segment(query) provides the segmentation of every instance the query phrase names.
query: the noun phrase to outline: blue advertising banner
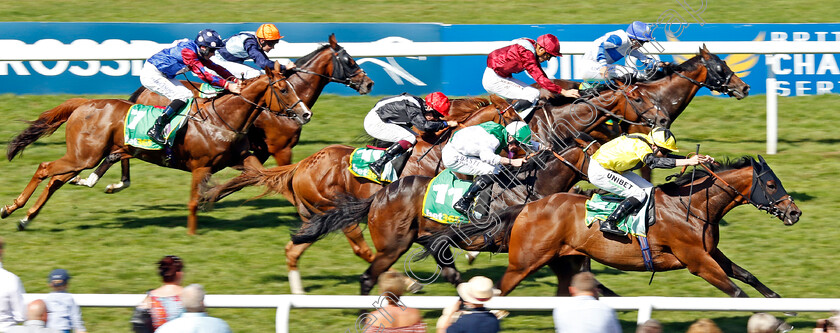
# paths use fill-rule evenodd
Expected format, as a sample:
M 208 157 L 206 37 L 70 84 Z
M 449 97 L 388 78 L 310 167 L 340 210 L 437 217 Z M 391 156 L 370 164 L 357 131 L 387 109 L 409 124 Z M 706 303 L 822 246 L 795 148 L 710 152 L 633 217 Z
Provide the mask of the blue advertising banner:
M 576 25 L 462 25 L 378 23 L 276 23 L 288 43 L 326 42 L 329 34 L 335 33 L 339 43 L 384 41 L 449 42 L 510 40 L 524 36 L 534 38 L 545 33 L 554 33 L 562 41 L 591 41 L 610 31 L 627 28 L 622 24 Z M 0 62 L 0 93 L 31 94 L 129 94 L 140 86 L 138 75 L 143 64 L 142 60 L 126 61 L 42 61 Z M 375 83 L 373 94 L 384 95 L 407 92 L 419 95 L 439 90 L 452 95 L 478 95 L 486 93 L 480 84 L 486 61 L 486 56 L 447 56 L 443 57 L 407 57 L 355 58 Z M 136 41 L 150 41 L 167 44 L 177 39 L 193 38 L 196 32 L 205 28 L 215 29 L 224 37 L 243 31 L 252 31 L 260 24 L 254 23 L 221 24 L 217 23 L 166 24 L 158 23 L 65 23 L 16 22 L 0 24 L 4 39 L 18 40 L 27 43 L 108 43 L 117 47 Z M 670 27 L 673 36 L 666 36 L 664 25 L 654 29 L 654 37 L 661 41 L 821 41 L 840 42 L 840 23 L 820 24 L 693 24 L 678 25 L 678 32 Z M 809 95 L 840 92 L 840 71 L 834 54 L 781 54 L 774 56 L 771 68 L 779 84 L 779 94 L 785 96 Z M 740 54 L 723 54 L 716 50 L 709 50 L 720 56 L 751 88 L 751 93 L 764 94 L 767 68 L 764 55 Z M 579 55 L 567 55 L 542 63 L 546 73 L 552 78 L 579 79 L 580 75 L 575 66 Z M 356 92 L 339 84 L 331 84 L 325 89 L 326 93 L 352 95 Z M 659 56 L 663 61 L 682 62 L 694 54 Z M 521 73 L 519 78 L 526 82 L 534 81 Z M 711 94 L 708 90 L 702 89 L 699 94 Z

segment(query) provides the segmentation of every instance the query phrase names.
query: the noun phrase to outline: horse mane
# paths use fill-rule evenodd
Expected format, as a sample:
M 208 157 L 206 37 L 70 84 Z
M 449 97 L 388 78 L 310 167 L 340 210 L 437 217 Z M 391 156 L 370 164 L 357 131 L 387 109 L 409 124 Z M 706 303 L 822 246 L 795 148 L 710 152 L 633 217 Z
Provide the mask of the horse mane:
M 669 67 L 670 70 L 679 72 L 692 71 L 698 68 L 698 66 L 702 66 L 701 61 L 702 57 L 699 53 L 693 57 L 678 65 L 672 64 Z
M 330 47 L 330 44 L 324 44 L 319 47 L 319 48 L 300 58 L 295 61 L 295 65 L 299 67 L 305 64 L 315 57 L 315 55 L 319 54 L 320 52 L 329 47 Z
M 719 162 L 708 165 L 711 170 L 716 173 L 728 170 L 740 169 L 752 165 L 753 157 L 746 155 L 741 157 L 733 159 L 727 158 Z M 680 187 L 681 186 L 686 185 L 692 182 L 692 177 L 694 180 L 710 176 L 712 175 L 704 168 L 698 168 L 694 174 L 694 178 L 691 172 L 686 172 L 680 175 L 673 181 L 660 185 L 663 189 Z
M 449 120 L 462 121 L 475 112 L 484 107 L 491 105 L 490 101 L 484 98 L 478 97 L 471 97 L 473 98 L 452 99 L 452 104 L 453 106 L 450 110 L 450 115 L 443 119 Z M 457 102 L 458 107 L 454 107 Z

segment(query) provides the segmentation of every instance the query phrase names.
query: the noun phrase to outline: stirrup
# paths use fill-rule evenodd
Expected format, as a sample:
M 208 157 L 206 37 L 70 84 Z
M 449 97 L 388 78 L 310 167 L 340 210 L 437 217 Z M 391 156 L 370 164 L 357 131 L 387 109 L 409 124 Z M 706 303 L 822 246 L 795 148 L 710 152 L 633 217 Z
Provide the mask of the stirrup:
M 382 166 L 377 165 L 377 164 L 376 160 L 375 162 L 370 164 L 369 169 L 373 172 L 376 177 L 376 179 L 381 179 L 381 175 L 384 169 L 384 164 L 383 162 Z

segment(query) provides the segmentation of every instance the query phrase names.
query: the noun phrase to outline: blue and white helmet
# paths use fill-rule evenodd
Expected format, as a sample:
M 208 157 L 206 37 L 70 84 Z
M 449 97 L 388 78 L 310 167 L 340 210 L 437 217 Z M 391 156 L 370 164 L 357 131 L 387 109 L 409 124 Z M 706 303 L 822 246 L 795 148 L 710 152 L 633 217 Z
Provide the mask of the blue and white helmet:
M 214 30 L 210 29 L 205 29 L 200 31 L 195 40 L 195 42 L 198 46 L 202 46 L 215 49 L 221 48 L 225 46 L 224 42 L 220 35 Z
M 626 31 L 629 37 L 637 40 L 646 42 L 652 40 L 651 30 L 648 24 L 639 21 L 635 21 L 629 25 Z

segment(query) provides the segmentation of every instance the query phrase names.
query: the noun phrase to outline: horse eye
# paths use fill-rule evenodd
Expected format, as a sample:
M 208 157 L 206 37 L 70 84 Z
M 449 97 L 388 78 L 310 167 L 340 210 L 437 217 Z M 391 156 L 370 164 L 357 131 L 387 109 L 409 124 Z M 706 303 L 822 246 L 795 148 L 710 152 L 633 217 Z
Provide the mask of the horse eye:
M 284 94 L 288 91 L 286 90 L 288 89 L 284 88 L 279 91 Z
M 767 186 L 769 190 L 770 189 L 776 189 L 776 186 L 774 182 L 768 182 Z

